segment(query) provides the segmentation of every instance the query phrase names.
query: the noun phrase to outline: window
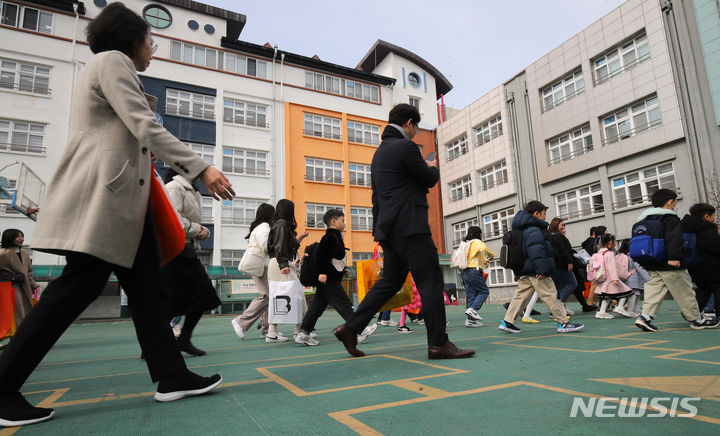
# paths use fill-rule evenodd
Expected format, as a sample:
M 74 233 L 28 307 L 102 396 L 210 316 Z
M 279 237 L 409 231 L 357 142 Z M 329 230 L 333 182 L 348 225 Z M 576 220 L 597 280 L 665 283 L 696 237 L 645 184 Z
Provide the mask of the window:
M 311 181 L 316 181 L 334 183 L 343 183 L 343 163 L 339 161 L 323 160 L 322 159 L 306 158 L 305 169 L 305 179 Z
M 501 117 L 498 113 L 498 115 L 486 122 L 479 126 L 475 128 L 476 132 L 476 136 L 477 146 L 482 145 L 503 134 L 503 131 Z
M 225 53 L 225 57 L 224 70 L 230 72 L 254 77 L 263 78 L 267 78 L 267 62 L 253 58 L 231 53 Z
M 221 220 L 222 224 L 228 224 L 247 225 L 251 224 L 255 217 L 256 211 L 259 206 L 268 200 L 245 199 L 241 198 L 235 198 L 232 200 L 222 200 L 222 211 Z
M 379 126 L 356 122 L 352 121 L 348 121 L 347 124 L 348 138 L 348 142 L 359 143 L 370 145 L 379 145 L 380 141 L 380 130 Z
M 409 97 L 409 104 L 419 110 L 420 110 L 420 98 L 414 97 Z
M 557 216 L 567 219 L 577 218 L 604 212 L 603 198 L 600 183 L 594 184 L 554 195 Z
M 332 209 L 337 209 L 344 210 L 344 207 L 339 205 L 316 204 L 310 203 L 306 203 L 306 227 L 309 228 L 321 229 L 325 229 L 326 227 L 323 221 L 323 217 L 327 210 Z
M 210 48 L 177 41 L 171 41 L 171 59 L 189 64 L 218 69 L 218 51 Z
M 350 185 L 359 186 L 371 186 L 371 169 L 370 165 L 359 164 L 353 163 L 349 163 L 349 181 Z
M 616 75 L 617 75 L 643 61 L 650 58 L 650 53 L 649 44 L 645 32 L 626 42 L 610 50 L 593 61 L 596 84 L 601 83 Z
M 230 173 L 249 175 L 269 176 L 269 172 L 267 169 L 267 152 L 225 147 L 223 150 L 223 171 Z
M 488 275 L 488 285 L 492 286 L 513 285 L 517 283 L 514 280 L 514 276 L 513 272 L 509 269 L 504 268 L 500 265 L 499 260 L 492 260 L 489 264 L 489 268 L 487 269 Z
M 371 231 L 373 230 L 373 217 L 371 208 L 357 207 L 351 207 L 351 226 L 352 230 Z
M 408 74 L 408 81 L 413 88 L 418 88 L 420 85 L 420 78 L 418 74 L 413 72 L 412 72 Z
M 204 160 L 211 165 L 214 165 L 214 156 L 215 148 L 213 145 L 209 145 L 190 143 L 185 143 L 189 148 L 200 156 Z
M 483 191 L 488 190 L 496 186 L 506 183 L 508 180 L 506 161 L 502 161 L 498 163 L 482 169 L 478 173 L 479 176 L 478 181 L 478 189 Z
M 224 109 L 223 118 L 224 122 L 248 126 L 268 128 L 267 115 L 269 107 L 265 105 L 230 99 L 224 99 Z
M 0 59 L 0 88 L 15 90 L 45 95 L 50 94 L 49 83 L 50 69 L 49 67 L 20 62 L 8 59 Z
M 213 197 L 203 196 L 201 199 L 202 214 L 201 223 L 213 223 L 214 219 L 213 210 Z
M 316 90 L 372 102 L 379 102 L 379 86 L 366 84 L 348 79 L 344 79 L 312 71 L 305 71 L 305 87 Z
M 221 250 L 221 265 L 226 266 L 237 266 L 240 262 L 246 250 Z
M 0 151 L 33 153 L 40 154 L 45 154 L 45 149 L 43 145 L 45 133 L 45 124 L 34 123 L 23 121 L 17 121 L 4 119 L 0 119 Z
M 510 208 L 499 211 L 483 216 L 483 238 L 491 238 L 501 236 L 506 232 L 512 229 L 512 222 L 515 212 L 514 208 Z
M 215 97 L 213 96 L 190 92 L 171 89 L 166 89 L 166 104 L 165 113 L 171 115 L 176 115 L 193 118 L 210 120 L 214 120 L 214 113 Z
M 196 252 L 197 256 L 201 263 L 201 264 L 205 266 L 212 265 L 213 257 L 213 251 L 211 250 L 207 250 L 199 249 L 201 250 L 196 250 Z
M 592 138 L 589 124 L 563 134 L 547 141 L 547 149 L 549 166 L 557 165 L 565 161 L 569 160 L 593 150 Z
M 341 119 L 312 114 L 305 113 L 304 118 L 304 134 L 307 135 L 332 139 L 341 140 Z
M 353 252 L 352 255 L 352 262 L 354 263 L 360 261 L 367 260 L 371 260 L 374 253 L 370 252 Z
M 664 188 L 678 191 L 674 174 L 673 164 L 670 162 L 632 172 L 619 177 L 612 178 L 612 185 L 614 200 L 613 208 L 617 209 L 636 204 L 642 204 L 649 203 L 651 195 L 659 189 Z
M 164 29 L 168 27 L 172 24 L 172 17 L 169 11 L 164 7 L 156 4 L 152 4 L 145 7 L 142 14 L 145 21 L 151 26 L 158 29 Z
M 17 215 L 21 213 L 15 209 L 11 205 L 11 199 L 16 189 L 17 184 L 16 180 L 12 179 L 8 179 L 9 184 L 7 189 L 11 197 L 10 199 L 6 199 L 0 200 L 0 215 Z
M 452 245 L 457 247 L 467 234 L 467 231 L 470 226 L 478 226 L 478 221 L 477 217 L 472 219 L 468 220 L 458 223 L 452 225 L 453 229 L 453 240 Z
M 467 154 L 468 151 L 467 146 L 467 136 L 463 135 L 463 136 L 448 144 L 447 145 L 448 156 L 447 160 L 451 161 L 457 158 L 462 155 Z
M 469 197 L 472 193 L 472 188 L 471 177 L 468 175 L 457 181 L 450 183 L 450 201 L 452 202 L 460 200 L 463 198 Z
M 605 129 L 605 145 L 625 139 L 637 133 L 659 125 L 662 123 L 660 110 L 657 96 L 653 96 L 645 100 L 633 104 L 618 111 L 602 119 L 602 125 Z
M 583 75 L 581 70 L 578 70 L 562 79 L 542 89 L 541 93 L 543 102 L 543 107 L 545 111 L 549 110 L 563 103 L 567 100 L 583 92 L 584 90 L 584 82 Z
M 0 2 L 0 24 L 50 34 L 52 31 L 53 14 L 51 13 L 28 7 L 6 2 Z

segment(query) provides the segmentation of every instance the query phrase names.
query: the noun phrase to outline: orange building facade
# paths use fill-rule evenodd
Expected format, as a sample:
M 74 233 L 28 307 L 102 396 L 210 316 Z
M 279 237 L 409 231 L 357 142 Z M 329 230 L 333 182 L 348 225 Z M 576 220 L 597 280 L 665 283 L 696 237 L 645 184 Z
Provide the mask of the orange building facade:
M 370 165 L 382 132 L 386 125 L 386 121 L 308 106 L 285 102 L 285 187 L 286 197 L 294 202 L 299 234 L 307 229 L 309 235 L 301 248 L 320 240 L 326 229 L 321 217 L 328 208 L 339 208 L 345 211 L 346 218 L 345 245 L 349 249 L 348 262 L 369 259 L 375 244 L 372 234 L 372 206 L 370 180 Z M 439 188 L 435 186 L 429 193 L 429 220 L 434 240 L 440 253 L 444 253 L 444 237 L 442 219 L 442 205 Z M 436 150 L 435 131 L 423 130 L 415 137 L 415 142 L 422 146 L 424 155 Z M 349 133 L 349 126 L 362 126 L 365 134 L 359 137 L 356 129 Z M 313 128 L 311 117 L 322 122 L 322 126 Z M 323 129 L 330 126 L 331 130 Z

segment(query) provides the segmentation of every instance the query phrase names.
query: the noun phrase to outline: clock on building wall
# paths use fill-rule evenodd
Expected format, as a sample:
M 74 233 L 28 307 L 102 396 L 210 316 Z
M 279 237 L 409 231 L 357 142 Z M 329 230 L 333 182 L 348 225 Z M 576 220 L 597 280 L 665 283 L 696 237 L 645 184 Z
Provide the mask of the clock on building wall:
M 420 85 L 420 77 L 416 72 L 412 72 L 408 74 L 408 80 L 410 84 L 413 88 L 418 88 Z

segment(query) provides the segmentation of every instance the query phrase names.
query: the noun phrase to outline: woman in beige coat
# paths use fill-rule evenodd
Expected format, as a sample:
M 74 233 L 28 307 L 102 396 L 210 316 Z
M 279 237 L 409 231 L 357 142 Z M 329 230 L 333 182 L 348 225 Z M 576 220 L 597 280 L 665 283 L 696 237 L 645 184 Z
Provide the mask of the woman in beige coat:
M 60 277 L 52 281 L 0 356 L 0 426 L 26 425 L 53 418 L 54 410 L 31 406 L 20 393 L 20 388 L 63 332 L 82 311 L 100 295 L 110 275 L 114 272 L 126 294 L 137 336 L 153 381 L 159 381 L 155 397 L 156 401 L 171 401 L 208 392 L 221 382 L 221 376 L 202 377 L 189 371 L 178 349 L 168 320 L 161 289 L 159 247 L 150 203 L 151 169 L 150 151 L 190 180 L 199 178 L 215 198 L 233 199 L 234 194 L 231 185 L 220 171 L 211 167 L 159 124 L 154 113 L 155 98 L 145 95 L 137 73 L 146 69 L 155 50 L 148 23 L 121 3 L 111 3 L 86 27 L 87 40 L 94 55 L 85 65 L 77 81 L 70 110 L 72 115 L 67 143 L 56 170 L 47 187 L 32 244 L 33 249 L 65 255 L 67 263 Z
M 33 279 L 33 273 L 31 261 L 28 252 L 22 249 L 24 241 L 24 236 L 23 232 L 17 229 L 6 229 L 2 234 L 0 257 L 0 281 L 10 281 L 15 291 L 15 297 L 14 318 L 16 326 L 19 326 L 32 307 L 32 297 L 33 291 L 38 286 Z

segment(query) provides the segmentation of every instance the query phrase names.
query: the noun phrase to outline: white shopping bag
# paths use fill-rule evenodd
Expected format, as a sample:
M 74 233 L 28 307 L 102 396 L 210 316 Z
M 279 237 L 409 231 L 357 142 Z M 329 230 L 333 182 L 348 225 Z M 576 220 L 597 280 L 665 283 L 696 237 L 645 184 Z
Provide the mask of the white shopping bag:
M 302 320 L 302 311 L 303 307 L 304 291 L 303 287 L 299 281 L 293 274 L 288 274 L 288 281 L 269 281 L 269 293 L 268 322 L 271 324 L 300 324 Z

